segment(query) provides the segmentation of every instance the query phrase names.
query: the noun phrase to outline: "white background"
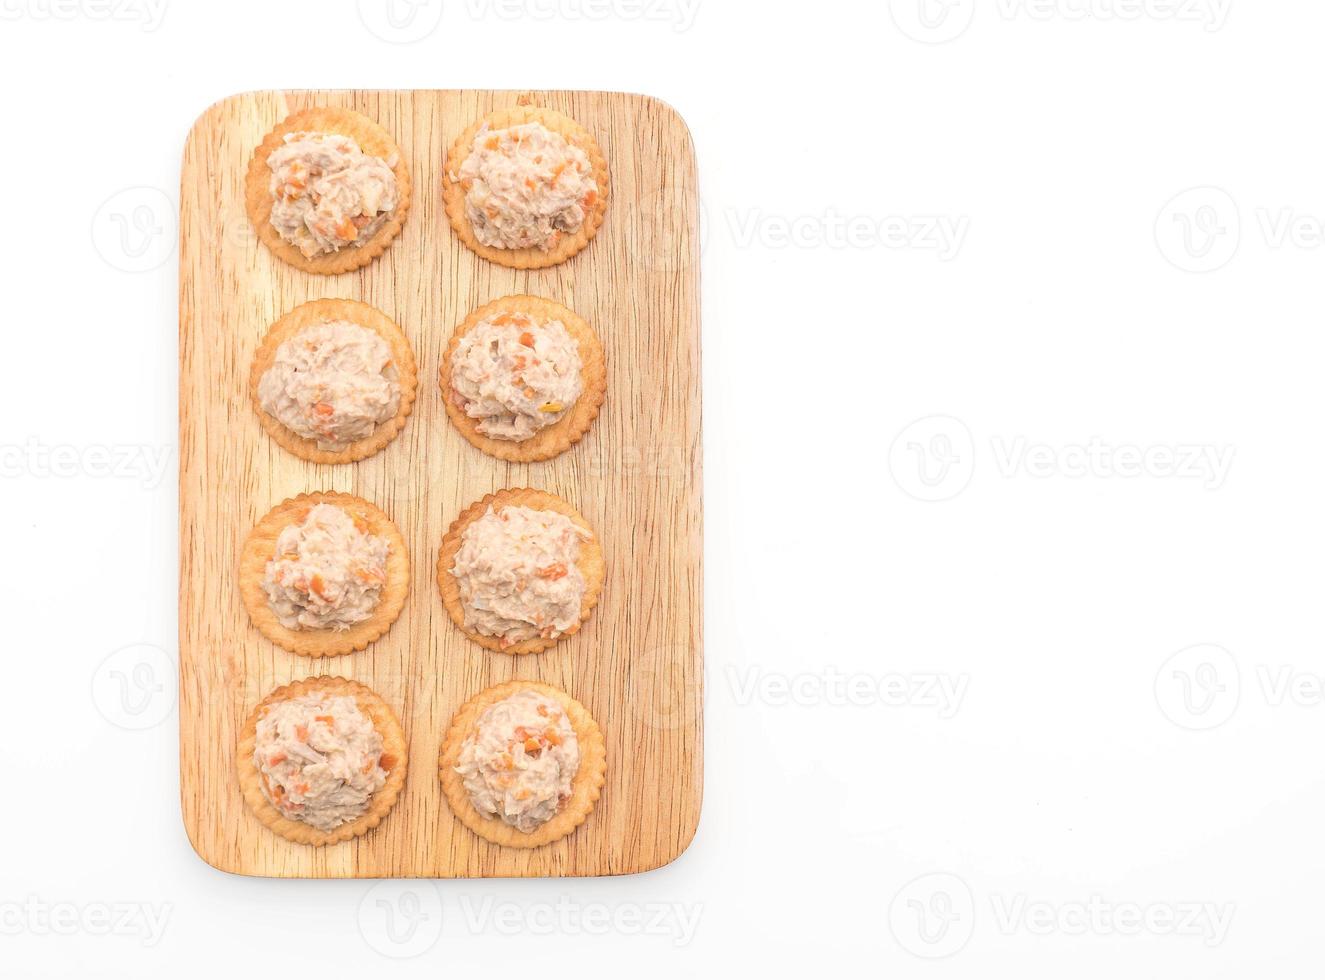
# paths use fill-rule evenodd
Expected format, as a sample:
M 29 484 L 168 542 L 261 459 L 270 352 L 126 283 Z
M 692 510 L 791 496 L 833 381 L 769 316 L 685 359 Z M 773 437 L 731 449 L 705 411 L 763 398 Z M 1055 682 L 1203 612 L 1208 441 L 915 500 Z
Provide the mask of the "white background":
M 934 0 L 847 4 L 654 0 L 431 0 L 394 35 L 380 0 L 307 3 L 67 0 L 0 0 L 0 70 L 6 83 L 1 252 L 6 330 L 0 448 L 6 544 L 0 575 L 7 630 L 0 736 L 0 976 L 29 977 L 489 975 L 542 977 L 740 975 L 1135 977 L 1317 977 L 1321 910 L 1322 539 L 1321 230 L 1325 209 L 1319 61 L 1325 6 L 1289 0 Z M 179 819 L 174 697 L 177 329 L 173 209 L 183 137 L 207 104 L 234 91 L 278 86 L 596 88 L 649 92 L 676 106 L 697 142 L 707 234 L 704 261 L 708 733 L 704 817 L 692 848 L 668 869 L 619 880 L 388 883 L 251 881 L 214 872 L 192 854 Z

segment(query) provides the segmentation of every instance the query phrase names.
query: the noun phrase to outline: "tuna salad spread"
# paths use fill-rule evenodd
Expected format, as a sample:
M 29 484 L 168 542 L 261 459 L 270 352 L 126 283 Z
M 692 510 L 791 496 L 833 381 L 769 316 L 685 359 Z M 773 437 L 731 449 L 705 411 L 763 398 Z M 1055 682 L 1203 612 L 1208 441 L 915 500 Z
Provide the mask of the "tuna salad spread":
M 572 794 L 572 783 L 581 760 L 575 731 L 559 702 L 533 690 L 523 690 L 488 707 L 478 719 L 474 733 L 462 744 L 456 769 L 475 809 L 485 815 L 495 816 L 523 833 L 530 833 L 555 816 Z
M 267 158 L 271 173 L 269 186 L 274 201 L 269 220 L 279 235 L 309 258 L 335 252 L 346 246 L 357 246 L 372 238 L 385 222 L 397 203 L 396 160 L 366 155 L 354 138 L 326 132 L 296 132 L 285 135 L 283 144 Z
M 534 638 L 554 639 L 580 622 L 585 580 L 577 564 L 581 542 L 592 535 L 559 512 L 510 505 L 498 511 L 491 509 L 464 528 L 452 570 L 459 589 L 465 628 L 481 635 L 497 637 L 503 648 Z
M 497 440 L 523 441 L 562 418 L 582 393 L 582 365 L 578 344 L 560 320 L 538 320 L 526 314 L 502 312 L 481 321 L 461 337 L 452 360 L 452 396 L 457 406 L 477 422 L 478 431 Z
M 278 346 L 271 367 L 259 380 L 258 395 L 263 409 L 300 437 L 315 440 L 319 449 L 338 451 L 371 435 L 377 426 L 397 415 L 401 397 L 399 377 L 388 342 L 376 331 L 348 321 L 336 320 L 311 325 Z
M 366 813 L 372 794 L 381 789 L 395 760 L 383 754 L 383 739 L 353 697 L 310 693 L 273 704 L 257 723 L 254 759 L 265 798 L 285 817 L 296 819 L 322 831 L 329 831 Z
M 564 234 L 578 232 L 588 210 L 596 204 L 599 192 L 587 154 L 559 134 L 534 121 L 499 130 L 480 129 L 455 178 L 465 192 L 465 211 L 478 242 L 497 249 L 553 248 Z
M 333 504 L 315 504 L 301 523 L 288 525 L 278 536 L 274 556 L 266 565 L 263 584 L 270 606 L 283 626 L 289 629 L 323 629 L 344 630 L 369 618 L 377 605 L 387 578 L 388 539 L 368 533 L 367 523 Z

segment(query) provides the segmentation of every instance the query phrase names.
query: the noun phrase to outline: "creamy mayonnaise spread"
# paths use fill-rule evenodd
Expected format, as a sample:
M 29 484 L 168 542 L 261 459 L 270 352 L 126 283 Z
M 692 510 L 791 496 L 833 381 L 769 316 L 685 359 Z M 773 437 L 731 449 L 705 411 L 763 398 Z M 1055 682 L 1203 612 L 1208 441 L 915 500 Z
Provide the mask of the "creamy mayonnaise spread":
M 451 382 L 454 402 L 470 417 L 478 420 L 477 430 L 495 439 L 522 441 L 562 418 L 582 392 L 580 347 L 560 320 L 539 320 L 527 314 L 504 312 L 485 318 L 461 337 L 452 360 Z
M 466 214 L 479 243 L 501 249 L 539 248 L 545 251 L 555 246 L 563 234 L 579 231 L 587 210 L 595 205 L 599 191 L 586 153 L 536 121 L 493 131 L 484 126 L 475 137 L 472 148 L 454 177 L 465 191 Z
M 559 512 L 507 505 L 498 512 L 490 507 L 485 514 L 465 527 L 452 570 L 458 584 L 466 629 L 498 639 L 503 647 L 534 638 L 555 638 L 579 622 L 585 581 L 577 565 L 581 542 L 592 535 Z
M 337 451 L 371 435 L 378 424 L 392 418 L 399 409 L 401 390 L 398 371 L 386 340 L 374 330 L 348 321 L 337 320 L 318 323 L 305 328 L 278 347 L 272 364 L 259 380 L 258 396 L 264 410 L 301 437 L 316 440 L 319 449 Z
M 267 563 L 263 583 L 270 605 L 282 625 L 290 629 L 323 629 L 344 630 L 370 617 L 378 603 L 387 577 L 388 540 L 366 532 L 368 525 L 336 505 L 321 503 L 313 505 L 302 522 L 285 527 L 278 537 L 273 558 Z
M 283 143 L 267 157 L 271 173 L 269 186 L 274 200 L 269 220 L 281 237 L 311 258 L 371 240 L 397 204 L 397 183 L 393 169 L 397 161 L 394 154 L 389 160 L 365 154 L 355 139 L 343 135 L 321 132 L 296 132 L 285 135 Z
M 285 816 L 306 823 L 319 830 L 329 831 L 366 813 L 372 794 L 383 787 L 394 759 L 383 755 L 383 739 L 353 697 L 311 693 L 273 704 L 257 723 L 254 760 L 265 797 Z
M 557 814 L 572 792 L 572 783 L 581 759 L 575 731 L 559 702 L 536 691 L 523 690 L 487 708 L 479 718 L 475 730 L 462 745 L 455 770 L 461 777 L 472 804 L 482 814 L 495 816 L 520 831 L 529 834 Z

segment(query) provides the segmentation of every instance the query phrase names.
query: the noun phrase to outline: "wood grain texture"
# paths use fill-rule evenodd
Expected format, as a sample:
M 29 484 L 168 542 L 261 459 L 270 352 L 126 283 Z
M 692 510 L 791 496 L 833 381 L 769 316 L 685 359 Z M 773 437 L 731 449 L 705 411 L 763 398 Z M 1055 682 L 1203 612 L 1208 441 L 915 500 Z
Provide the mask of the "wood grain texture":
M 666 865 L 687 847 L 698 823 L 702 789 L 702 567 L 698 217 L 693 151 L 684 122 L 668 107 L 648 97 L 610 93 L 532 92 L 527 98 L 571 115 L 594 133 L 612 168 L 613 200 L 604 224 L 585 252 L 550 270 L 514 270 L 485 261 L 461 246 L 444 217 L 440 182 L 447 145 L 476 117 L 515 104 L 520 93 L 467 91 L 253 92 L 217 102 L 198 119 L 186 143 L 182 169 L 180 312 L 180 722 L 182 812 L 190 840 L 202 859 L 226 872 L 285 877 L 535 876 L 630 874 Z M 366 683 L 397 710 L 409 739 L 410 768 L 402 798 L 381 827 L 353 841 L 323 848 L 296 846 L 265 829 L 244 806 L 234 774 L 235 747 L 244 718 L 274 687 L 321 672 Z M 275 504 L 302 491 L 355 493 L 383 508 L 397 523 L 411 551 L 411 591 L 397 624 L 364 653 L 312 661 L 273 646 L 248 621 L 235 580 L 240 549 L 249 528 Z M 604 408 L 585 439 L 553 461 L 525 464 L 499 461 L 471 447 L 447 420 L 436 381 L 441 355 L 456 325 L 476 306 L 513 292 L 545 296 L 581 312 L 602 337 L 610 375 Z M 607 737 L 608 771 L 601 799 L 585 824 L 563 841 L 534 850 L 505 849 L 478 838 L 454 818 L 442 795 L 435 761 L 453 712 L 479 690 L 517 677 L 561 687 L 588 707 Z M 259 243 L 244 213 L 242 180 L 254 147 L 287 113 L 316 105 L 349 106 L 377 120 L 395 136 L 414 173 L 414 200 L 402 233 L 382 258 L 363 269 L 336 276 L 313 276 L 284 264 Z M 320 297 L 357 299 L 377 306 L 399 323 L 414 347 L 420 376 L 419 400 L 401 435 L 373 458 L 340 466 L 308 463 L 278 447 L 260 427 L 246 390 L 251 358 L 272 321 L 301 302 Z M 459 511 L 488 492 L 522 486 L 545 489 L 574 503 L 601 535 L 608 567 L 603 597 L 584 629 L 543 654 L 517 657 L 485 651 L 453 627 L 433 580 L 442 535 Z

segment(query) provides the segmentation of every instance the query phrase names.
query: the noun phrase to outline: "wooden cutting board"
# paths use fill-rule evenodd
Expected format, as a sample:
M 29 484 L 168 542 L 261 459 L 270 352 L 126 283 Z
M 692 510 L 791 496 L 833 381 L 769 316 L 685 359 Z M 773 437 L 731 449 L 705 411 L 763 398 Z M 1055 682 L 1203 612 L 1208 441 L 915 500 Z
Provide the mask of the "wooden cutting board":
M 588 92 L 394 91 L 248 92 L 209 107 L 190 131 L 183 158 L 180 223 L 180 727 L 182 812 L 190 840 L 204 861 L 227 872 L 283 877 L 530 876 L 627 874 L 667 865 L 687 847 L 697 826 L 702 792 L 702 573 L 698 211 L 693 150 L 685 124 L 670 107 L 644 96 Z M 235 742 L 244 719 L 268 692 L 294 678 L 337 674 L 368 684 L 397 709 L 410 742 L 406 791 L 383 825 L 353 841 L 323 849 L 293 844 L 267 830 L 245 809 L 234 773 Z M 256 520 L 285 498 L 316 489 L 355 493 L 379 505 L 397 522 L 411 551 L 411 593 L 390 633 L 360 654 L 315 661 L 278 649 L 250 625 L 235 579 L 241 543 Z M 609 764 L 602 798 L 585 824 L 567 838 L 538 850 L 508 849 L 483 841 L 455 820 L 442 795 L 436 767 L 440 743 L 454 711 L 476 691 L 515 678 L 541 679 L 583 701 L 605 732 Z M 545 296 L 576 309 L 597 329 L 607 353 L 609 382 L 603 410 L 585 440 L 553 461 L 531 464 L 503 463 L 472 448 L 447 421 L 437 381 L 440 358 L 455 325 L 477 306 L 512 292 Z M 292 307 L 320 296 L 352 298 L 378 306 L 399 323 L 414 347 L 420 378 L 418 402 L 403 432 L 380 454 L 354 465 L 309 464 L 278 447 L 260 428 L 246 388 L 252 354 L 271 322 Z M 401 235 L 380 259 L 360 271 L 331 277 L 309 275 L 280 262 L 258 242 L 243 209 L 242 180 L 255 145 L 287 113 L 316 105 L 350 106 L 394 133 L 414 175 L 413 203 Z M 440 184 L 447 148 L 470 121 L 521 98 L 568 113 L 595 135 L 610 164 L 613 194 L 605 223 L 586 250 L 551 270 L 517 271 L 482 260 L 460 245 L 444 215 Z M 457 631 L 442 606 L 433 574 L 442 535 L 461 509 L 490 491 L 525 486 L 549 490 L 575 503 L 602 538 L 608 571 L 602 599 L 585 628 L 545 653 L 519 657 L 488 652 Z

